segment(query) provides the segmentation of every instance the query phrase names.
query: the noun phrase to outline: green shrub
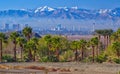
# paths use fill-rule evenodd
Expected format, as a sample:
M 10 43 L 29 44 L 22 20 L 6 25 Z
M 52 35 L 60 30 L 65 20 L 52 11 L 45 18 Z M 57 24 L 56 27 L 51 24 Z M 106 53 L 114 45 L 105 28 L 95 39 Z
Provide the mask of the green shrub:
M 49 56 L 46 56 L 41 58 L 40 61 L 41 62 L 58 62 L 59 61 L 56 56 L 51 56 L 53 55 Z
M 52 62 L 59 62 L 59 61 L 56 56 L 52 55 L 48 57 L 49 61 Z
M 61 54 L 61 58 L 60 61 L 63 62 L 67 62 L 71 61 L 74 55 L 73 51 L 71 50 L 66 51 L 65 53 Z
M 45 57 L 41 57 L 40 62 L 48 62 L 48 57 L 46 55 Z
M 114 58 L 113 60 L 115 63 L 120 64 L 120 59 L 118 58 Z
M 5 55 L 2 57 L 3 61 L 4 62 L 14 62 L 14 59 L 9 55 Z
M 87 63 L 89 62 L 92 61 L 92 57 L 88 57 L 86 58 L 85 58 L 80 62 Z
M 28 60 L 24 58 L 23 57 L 22 61 L 20 57 L 18 60 L 17 58 L 17 62 L 24 62 Z
M 95 58 L 97 60 L 95 61 L 101 63 L 106 61 L 107 59 L 107 55 L 103 54 L 100 54 L 99 56 Z
M 86 59 L 85 60 L 86 62 L 90 62 L 93 61 L 93 57 L 91 56 L 90 56 Z

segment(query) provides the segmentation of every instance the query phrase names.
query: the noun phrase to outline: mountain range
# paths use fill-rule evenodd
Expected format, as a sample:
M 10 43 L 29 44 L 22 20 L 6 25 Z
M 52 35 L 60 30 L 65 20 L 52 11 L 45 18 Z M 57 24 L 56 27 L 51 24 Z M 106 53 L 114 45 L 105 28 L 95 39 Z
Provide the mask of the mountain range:
M 120 8 L 110 9 L 101 9 L 95 10 L 85 9 L 81 9 L 77 7 L 70 7 L 72 8 L 64 7 L 53 8 L 46 6 L 42 7 L 41 7 L 34 9 L 20 9 L 16 10 L 12 9 L 8 10 L 1 10 L 0 13 L 0 17 L 26 17 L 41 18 L 54 18 L 69 19 L 116 19 L 120 18 Z

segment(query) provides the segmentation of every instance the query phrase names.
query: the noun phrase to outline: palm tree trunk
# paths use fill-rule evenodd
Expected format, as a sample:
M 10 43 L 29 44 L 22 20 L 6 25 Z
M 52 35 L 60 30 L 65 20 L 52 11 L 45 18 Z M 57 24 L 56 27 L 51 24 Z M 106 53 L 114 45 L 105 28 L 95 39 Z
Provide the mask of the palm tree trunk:
M 32 61 L 32 57 L 33 59 L 32 54 L 32 52 L 30 48 L 29 51 L 29 55 L 28 53 L 29 61 Z M 27 41 L 30 41 L 30 35 L 27 36 Z
M 77 56 L 78 54 L 77 49 L 76 47 L 75 54 L 75 61 L 77 61 Z
M 106 36 L 104 36 L 104 49 L 106 49 Z
M 93 60 L 93 64 L 94 62 L 94 58 L 95 56 L 94 51 L 95 47 L 93 46 L 92 45 L 93 52 L 92 50 Z
M 106 46 L 108 46 L 109 42 L 109 38 L 107 34 L 106 39 Z
M 98 58 L 100 46 L 101 39 L 101 35 L 99 35 L 98 38 L 99 41 L 97 47 L 96 54 Z
M 99 54 L 99 45 L 97 45 L 96 52 L 97 58 Z
M 36 54 L 36 50 L 34 50 L 34 60 L 33 58 L 34 62 L 36 61 L 35 58 Z
M 119 59 L 120 57 L 120 52 L 118 50 L 117 55 Z
M 16 43 L 14 43 L 15 47 L 14 45 L 14 60 L 16 63 Z
M 83 61 L 84 56 L 83 47 L 81 53 L 82 55 L 81 56 Z
M 108 44 L 111 44 L 110 34 L 109 36 L 108 34 Z
M 23 46 L 21 44 L 21 62 L 23 59 Z
M 30 41 L 30 36 L 28 34 L 27 39 L 27 41 Z
M 98 37 L 99 41 L 101 41 L 101 36 L 99 34 Z
M 51 55 L 50 48 L 51 48 L 50 44 L 47 44 L 48 48 L 48 54 L 47 52 L 48 56 L 49 61 L 50 59 L 49 55 L 50 56 Z
M 58 46 L 55 53 L 58 60 L 59 62 L 59 49 Z
M 0 38 L 0 62 L 2 62 L 2 40 Z
M 50 53 L 50 48 L 51 48 L 50 44 L 48 44 L 48 56 L 52 55 Z
M 28 54 L 29 58 L 29 61 L 32 61 L 32 52 L 30 48 L 29 50 L 29 56 Z

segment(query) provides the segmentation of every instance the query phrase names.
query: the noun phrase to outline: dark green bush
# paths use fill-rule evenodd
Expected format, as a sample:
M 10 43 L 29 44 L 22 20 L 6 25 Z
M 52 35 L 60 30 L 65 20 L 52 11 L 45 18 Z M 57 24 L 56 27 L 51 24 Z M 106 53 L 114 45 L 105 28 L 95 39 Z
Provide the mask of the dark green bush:
M 81 62 L 86 63 L 87 63 L 92 61 L 92 57 L 86 57 L 88 58 L 83 58 L 85 59 L 81 60 Z
M 4 55 L 2 58 L 3 62 L 14 62 L 14 59 L 9 55 Z
M 49 61 L 52 62 L 59 62 L 59 61 L 56 56 L 52 55 L 48 57 Z
M 101 63 L 106 61 L 107 59 L 107 55 L 103 54 L 100 54 L 99 56 L 95 58 L 97 60 L 95 61 Z
M 59 61 L 56 56 L 44 56 L 46 57 L 42 57 L 40 60 L 40 62 L 58 62 Z
M 92 58 L 94 57 L 90 56 L 86 59 L 88 60 L 84 60 L 90 62 L 94 59 Z
M 113 61 L 118 64 L 120 64 L 120 58 L 114 58 Z
M 40 62 L 48 62 L 48 57 L 46 55 L 45 57 L 41 57 Z

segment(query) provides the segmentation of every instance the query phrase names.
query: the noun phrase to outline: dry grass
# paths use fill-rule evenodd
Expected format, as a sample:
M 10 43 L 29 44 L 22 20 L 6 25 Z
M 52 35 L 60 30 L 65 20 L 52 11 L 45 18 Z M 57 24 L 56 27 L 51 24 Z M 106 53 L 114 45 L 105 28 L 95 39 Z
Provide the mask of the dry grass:
M 2 64 L 0 65 L 0 69 L 3 69 L 7 71 L 7 69 L 12 70 L 29 70 L 33 71 L 35 70 L 42 71 L 46 71 L 51 74 L 58 74 L 56 73 L 61 74 L 115 74 L 119 73 L 120 69 L 120 65 L 116 64 L 112 64 L 108 63 L 100 64 L 84 63 L 68 62 L 69 63 L 65 62 L 67 63 L 8 63 Z

